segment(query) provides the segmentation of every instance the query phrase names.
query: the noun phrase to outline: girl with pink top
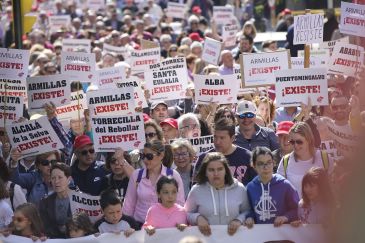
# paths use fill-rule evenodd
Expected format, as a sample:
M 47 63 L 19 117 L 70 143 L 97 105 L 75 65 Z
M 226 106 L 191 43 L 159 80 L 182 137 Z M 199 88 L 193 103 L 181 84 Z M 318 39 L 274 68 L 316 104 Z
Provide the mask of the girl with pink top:
M 155 228 L 168 228 L 177 227 L 180 231 L 184 230 L 187 226 L 187 213 L 183 207 L 176 203 L 178 188 L 178 183 L 173 177 L 169 176 L 163 176 L 158 180 L 157 185 L 158 203 L 150 207 L 147 213 L 145 222 L 143 226 L 148 234 L 151 235 L 155 233 Z

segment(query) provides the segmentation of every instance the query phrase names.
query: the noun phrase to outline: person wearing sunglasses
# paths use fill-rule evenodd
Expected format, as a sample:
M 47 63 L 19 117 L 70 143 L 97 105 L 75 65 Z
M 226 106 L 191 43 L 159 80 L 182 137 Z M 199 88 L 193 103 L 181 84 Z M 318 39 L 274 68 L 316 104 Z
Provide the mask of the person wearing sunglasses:
M 156 186 L 158 179 L 162 176 L 171 176 L 175 178 L 178 183 L 178 187 L 177 203 L 183 206 L 185 201 L 184 198 L 184 186 L 181 178 L 178 172 L 172 169 L 165 167 L 162 163 L 165 153 L 165 146 L 163 142 L 159 140 L 155 140 L 146 143 L 143 150 L 140 155 L 142 160 L 143 158 L 144 168 L 138 169 L 134 171 L 130 178 L 123 206 L 123 214 L 133 217 L 139 224 L 140 228 L 144 223 L 149 207 L 158 202 L 158 197 L 156 191 Z
M 156 124 L 157 123 L 152 120 L 148 120 L 150 121 L 145 122 L 144 127 L 145 125 L 145 137 L 147 142 L 150 142 L 154 140 L 158 140 L 163 141 L 164 137 L 163 138 L 163 133 L 161 127 Z
M 238 125 L 236 128 L 235 144 L 250 151 L 252 151 L 255 147 L 259 146 L 263 146 L 268 148 L 273 151 L 279 148 L 278 140 L 276 135 L 273 130 L 265 127 L 261 127 L 255 123 L 256 112 L 256 108 L 253 102 L 245 100 L 238 102 L 236 113 L 236 117 L 238 121 Z
M 279 145 L 280 143 L 280 148 L 272 152 L 274 159 L 274 171 L 276 174 L 277 168 L 282 158 L 282 157 L 289 153 L 293 151 L 293 147 L 289 141 L 289 132 L 294 123 L 290 121 L 283 121 L 278 124 L 276 134 L 278 137 Z

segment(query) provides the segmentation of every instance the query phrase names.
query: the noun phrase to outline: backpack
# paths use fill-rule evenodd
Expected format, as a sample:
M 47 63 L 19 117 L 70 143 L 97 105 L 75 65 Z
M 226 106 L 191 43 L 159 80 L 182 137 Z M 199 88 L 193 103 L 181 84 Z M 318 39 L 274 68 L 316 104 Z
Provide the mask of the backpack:
M 13 182 L 11 182 L 9 189 L 9 196 L 11 204 L 12 210 L 15 211 L 14 204 L 14 193 L 15 183 Z
M 144 170 L 144 168 L 140 168 L 142 169 L 139 169 L 137 178 L 136 183 L 136 187 L 138 187 L 138 185 L 142 179 L 143 174 Z M 169 168 L 166 168 L 166 175 L 168 176 L 172 176 L 173 174 L 173 169 Z
M 323 165 L 323 167 L 327 172 L 329 165 L 329 160 L 328 155 L 326 151 L 321 150 L 321 157 Z M 283 157 L 283 161 L 284 175 L 286 179 L 287 177 L 287 169 L 288 165 L 289 157 L 291 153 L 287 154 Z

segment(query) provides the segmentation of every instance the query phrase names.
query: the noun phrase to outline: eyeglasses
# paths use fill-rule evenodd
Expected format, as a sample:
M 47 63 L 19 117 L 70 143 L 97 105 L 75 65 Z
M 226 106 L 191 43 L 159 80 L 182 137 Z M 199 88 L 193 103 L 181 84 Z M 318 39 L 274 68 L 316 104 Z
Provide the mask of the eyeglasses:
M 245 113 L 238 115 L 238 118 L 242 119 L 247 118 L 254 118 L 255 116 L 255 114 L 251 112 L 246 112 L 248 113 Z
M 188 157 L 189 155 L 189 153 L 188 152 L 185 152 L 181 153 L 175 153 L 174 152 L 173 157 L 177 158 L 181 157 L 180 158 L 184 157 Z
M 57 162 L 57 160 L 43 160 L 39 163 L 43 166 L 47 166 L 51 164 L 53 164 Z
M 88 150 L 84 150 L 79 153 L 84 156 L 88 155 L 88 153 L 93 154 L 95 153 L 95 150 L 94 149 L 90 149 Z
M 260 162 L 259 161 L 256 165 L 256 166 L 261 168 L 270 167 L 273 165 L 273 162 L 271 161 L 266 163 Z
M 182 129 L 186 129 L 187 128 L 191 130 L 198 129 L 200 128 L 198 124 L 191 124 L 187 125 L 181 128 Z
M 334 110 L 343 110 L 347 108 L 349 106 L 347 104 L 344 104 L 340 105 L 331 105 L 331 109 Z
M 145 135 L 146 139 L 148 136 L 148 138 L 152 138 L 156 136 L 158 134 L 156 133 L 150 132 L 152 133 L 146 133 Z
M 142 160 L 146 159 L 149 160 L 153 160 L 153 159 L 156 154 L 150 153 L 140 153 L 140 159 Z
M 17 217 L 13 216 L 12 218 L 13 222 L 16 221 L 20 223 L 28 219 L 25 217 Z
M 288 142 L 292 145 L 297 144 L 298 145 L 302 145 L 304 142 L 301 140 L 289 140 Z

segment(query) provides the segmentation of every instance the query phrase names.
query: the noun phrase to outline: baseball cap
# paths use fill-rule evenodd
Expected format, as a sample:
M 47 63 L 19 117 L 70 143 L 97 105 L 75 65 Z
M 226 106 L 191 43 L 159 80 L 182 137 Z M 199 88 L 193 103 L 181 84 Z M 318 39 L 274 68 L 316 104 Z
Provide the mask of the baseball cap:
M 85 135 L 79 135 L 81 136 L 77 136 L 75 139 L 73 146 L 74 149 L 78 149 L 86 145 L 90 145 L 93 144 L 93 143 L 89 136 Z
M 172 127 L 176 129 L 178 129 L 178 124 L 176 119 L 171 118 L 167 118 L 165 119 L 161 122 L 160 123 L 161 128 L 163 126 L 161 125 L 166 125 L 166 124 L 171 126 Z
M 279 123 L 277 127 L 276 135 L 285 134 L 289 134 L 289 132 L 291 128 L 294 124 L 292 121 L 283 121 Z
M 194 6 L 192 9 L 192 13 L 199 14 L 201 14 L 202 11 L 200 7 L 198 6 Z
M 151 105 L 151 110 L 155 109 L 158 105 L 162 104 L 166 106 L 167 109 L 168 107 L 168 105 L 164 102 L 166 101 L 153 101 Z
M 199 33 L 194 32 L 190 34 L 189 37 L 192 41 L 196 41 L 200 42 L 204 40 L 204 39 L 200 37 Z
M 150 120 L 151 119 L 149 115 L 145 113 L 143 113 L 143 118 L 144 122 L 146 122 Z
M 240 115 L 246 113 L 256 113 L 256 107 L 253 102 L 245 100 L 244 100 L 240 102 L 239 102 L 237 106 L 236 113 L 238 115 Z

